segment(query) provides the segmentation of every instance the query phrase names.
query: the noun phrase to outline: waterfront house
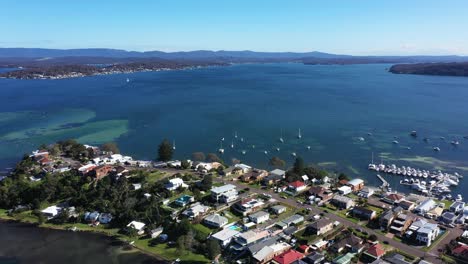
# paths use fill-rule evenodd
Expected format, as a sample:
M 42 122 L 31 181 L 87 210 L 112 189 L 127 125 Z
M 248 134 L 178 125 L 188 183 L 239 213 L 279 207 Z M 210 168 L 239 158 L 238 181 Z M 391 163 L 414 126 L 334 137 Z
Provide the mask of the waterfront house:
M 365 187 L 363 188 L 359 191 L 358 196 L 362 197 L 367 198 L 371 197 L 374 193 L 375 191 L 373 188 L 369 187 Z
M 435 219 L 439 218 L 442 214 L 444 210 L 444 208 L 437 206 L 435 207 L 431 210 L 425 214 L 425 216 L 430 218 Z
M 272 185 L 280 183 L 283 179 L 283 177 L 278 175 L 273 174 L 269 174 L 269 175 L 265 177 L 262 181 L 262 184 L 265 185 Z
M 326 233 L 333 229 L 333 222 L 326 218 L 322 218 L 307 226 L 306 231 L 307 234 L 321 235 Z
M 226 228 L 216 233 L 211 236 L 211 239 L 218 241 L 223 248 L 230 244 L 233 239 L 240 234 L 240 232 L 236 230 L 228 228 Z
M 280 205 L 275 205 L 270 208 L 272 213 L 276 214 L 277 215 L 278 215 L 285 212 L 287 210 L 286 206 Z
M 88 174 L 89 172 L 93 170 L 93 169 L 97 167 L 96 165 L 92 164 L 86 164 L 88 165 L 84 165 L 78 168 L 78 172 L 83 176 L 89 175 Z
M 130 222 L 127 226 L 127 227 L 132 228 L 136 230 L 138 235 L 143 235 L 144 233 L 144 229 L 146 225 L 144 223 L 136 221 L 134 221 Z
M 247 173 L 251 171 L 252 169 L 252 167 L 248 165 L 244 164 L 236 164 L 233 166 L 242 170 L 242 173 Z
M 242 214 L 244 217 L 248 214 L 256 211 L 259 210 L 265 205 L 264 202 L 258 199 L 250 198 L 245 198 L 247 199 L 242 199 L 234 204 L 231 208 L 236 212 Z
M 198 202 L 193 204 L 192 204 L 189 209 L 185 210 L 182 214 L 183 215 L 191 219 L 192 219 L 205 214 L 210 210 L 210 207 L 208 206 L 202 205 L 202 204 Z
M 355 202 L 351 198 L 339 195 L 335 195 L 331 200 L 331 203 L 337 207 L 341 209 L 348 209 L 355 205 Z
M 111 222 L 113 218 L 112 214 L 108 213 L 101 213 L 99 216 L 99 222 L 102 224 L 107 224 Z
M 353 192 L 357 192 L 361 190 L 364 186 L 364 181 L 361 179 L 351 179 L 347 184 L 347 186 L 351 187 L 351 189 Z
M 101 165 L 92 169 L 88 174 L 90 176 L 98 180 L 99 180 L 108 175 L 113 169 L 113 167 L 109 165 Z
M 309 194 L 315 196 L 316 198 L 320 198 L 322 202 L 325 202 L 329 200 L 333 197 L 333 193 L 329 190 L 321 186 L 314 186 L 309 189 Z
M 186 188 L 188 187 L 181 178 L 172 178 L 174 179 L 170 179 L 168 183 L 165 186 L 166 189 L 170 191 L 174 191 L 178 189 L 179 188 Z
M 358 237 L 353 234 L 350 234 L 339 240 L 334 243 L 330 248 L 333 252 L 339 253 L 345 249 L 347 249 L 349 252 L 358 253 L 362 251 L 364 247 L 362 239 Z
M 275 169 L 271 171 L 270 170 L 269 175 L 278 176 L 283 179 L 285 178 L 286 172 L 283 170 L 279 169 Z
M 207 225 L 211 227 L 218 228 L 222 227 L 228 223 L 228 219 L 218 214 L 212 214 L 205 217 L 204 222 Z
M 61 212 L 62 208 L 55 205 L 51 206 L 50 206 L 42 210 L 41 212 L 48 220 L 52 219 L 58 215 Z
M 160 227 L 153 229 L 149 231 L 150 236 L 152 239 L 156 238 L 160 235 L 161 235 L 164 229 L 163 227 Z
M 383 201 L 390 204 L 394 205 L 395 204 L 399 204 L 400 202 L 404 200 L 404 196 L 396 193 L 391 193 L 387 195 L 381 200 Z
M 84 220 L 87 222 L 93 223 L 97 221 L 99 219 L 100 213 L 96 211 L 92 212 L 86 212 L 84 215 Z
M 288 184 L 288 189 L 292 191 L 291 192 L 295 193 L 299 193 L 305 190 L 307 186 L 306 185 L 304 182 L 299 181 L 295 181 Z
M 352 192 L 352 190 L 350 186 L 345 185 L 343 186 L 342 186 L 338 188 L 337 187 L 338 192 L 342 195 L 346 195 Z
M 269 220 L 270 214 L 264 211 L 260 211 L 249 215 L 249 219 L 253 222 L 257 223 L 255 224 L 260 224 Z
M 400 201 L 398 205 L 404 209 L 405 210 L 411 211 L 415 208 L 415 204 L 413 202 L 405 200 L 401 200 L 403 201 Z
M 437 206 L 437 204 L 433 199 L 429 198 L 425 200 L 419 205 L 414 209 L 414 212 L 419 214 L 422 215 L 423 215 L 433 209 Z
M 241 181 L 246 183 L 259 182 L 263 180 L 268 174 L 268 172 L 264 170 L 257 169 L 253 169 L 253 170 L 246 173 L 240 176 Z
M 214 201 L 221 203 L 228 203 L 234 201 L 238 198 L 238 192 L 235 186 L 231 184 L 227 184 L 219 187 L 213 187 L 211 190 L 211 196 Z
M 303 254 L 295 250 L 291 249 L 287 251 L 273 258 L 273 259 L 271 263 L 278 264 L 290 264 L 297 260 L 299 260 L 303 258 L 304 256 Z
M 376 218 L 377 216 L 376 212 L 373 210 L 360 206 L 356 206 L 351 210 L 351 214 L 356 217 L 365 220 L 372 220 Z
M 452 212 L 444 212 L 440 217 L 439 221 L 445 224 L 450 225 L 448 224 L 453 224 L 457 218 L 457 216 Z
M 453 202 L 449 208 L 450 211 L 456 213 L 464 212 L 463 211 L 465 206 L 465 202 L 459 201 L 455 201 L 454 204 Z

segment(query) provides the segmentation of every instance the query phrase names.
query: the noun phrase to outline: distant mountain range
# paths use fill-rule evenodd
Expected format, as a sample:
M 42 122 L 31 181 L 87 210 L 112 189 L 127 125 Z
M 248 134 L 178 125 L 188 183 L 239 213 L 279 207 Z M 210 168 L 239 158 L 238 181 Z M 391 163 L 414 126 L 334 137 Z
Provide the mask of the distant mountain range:
M 247 51 L 216 51 L 202 50 L 183 52 L 173 52 L 151 51 L 142 52 L 113 49 L 52 49 L 30 48 L 0 48 L 0 58 L 13 58 L 26 60 L 36 58 L 88 57 L 91 58 L 100 58 L 104 61 L 108 58 L 118 59 L 127 58 L 132 58 L 133 60 L 142 59 L 158 58 L 169 60 L 219 60 L 227 62 L 264 61 L 294 61 L 303 62 L 307 64 L 342 64 L 365 63 L 402 63 L 407 62 L 411 63 L 430 62 L 464 62 L 468 61 L 468 56 L 361 56 L 357 56 L 325 53 L 316 51 L 310 52 L 258 52 L 246 50 Z

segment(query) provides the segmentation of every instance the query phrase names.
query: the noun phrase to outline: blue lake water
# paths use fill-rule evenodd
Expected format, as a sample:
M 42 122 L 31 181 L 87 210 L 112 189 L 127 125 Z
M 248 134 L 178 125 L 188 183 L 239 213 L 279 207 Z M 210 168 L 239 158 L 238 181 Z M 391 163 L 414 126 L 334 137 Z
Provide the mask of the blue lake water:
M 292 152 L 296 152 L 308 163 L 316 163 L 332 171 L 342 171 L 354 177 L 361 177 L 374 186 L 380 184 L 375 174 L 366 170 L 373 151 L 375 160 L 429 169 L 440 168 L 468 175 L 468 141 L 462 138 L 468 134 L 468 78 L 407 75 L 395 75 L 387 72 L 388 65 L 311 66 L 313 65 L 287 64 L 249 64 L 189 70 L 113 75 L 61 80 L 20 80 L 0 79 L 0 168 L 11 166 L 14 161 L 40 144 L 67 138 L 78 138 L 81 142 L 95 144 L 113 140 L 118 141 L 121 151 L 140 159 L 155 159 L 158 144 L 164 137 L 176 142 L 175 158 L 186 158 L 194 151 L 216 152 L 224 136 L 223 147 L 226 151 L 222 158 L 229 163 L 233 157 L 259 167 L 268 167 L 268 160 L 274 155 L 285 159 L 290 166 L 293 161 Z M 468 178 L 454 192 L 468 195 Z M 385 176 L 399 192 L 405 189 L 396 184 L 399 176 Z M 416 140 L 408 135 L 413 129 L 420 135 Z M 459 147 L 451 147 L 450 140 L 459 139 Z M 302 132 L 302 139 L 296 139 L 299 127 Z M 394 137 L 398 137 L 399 145 L 392 144 Z M 422 137 L 430 137 L 429 143 L 422 142 Z M 435 146 L 441 147 L 440 153 L 432 151 Z M 285 142 L 278 142 L 281 132 Z M 366 141 L 360 141 L 357 137 L 364 137 Z

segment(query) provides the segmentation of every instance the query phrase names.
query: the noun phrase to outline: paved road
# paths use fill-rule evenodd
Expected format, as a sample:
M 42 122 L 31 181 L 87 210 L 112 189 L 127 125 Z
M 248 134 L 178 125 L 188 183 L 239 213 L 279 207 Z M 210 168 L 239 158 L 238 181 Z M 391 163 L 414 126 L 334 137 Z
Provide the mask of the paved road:
M 458 229 L 449 230 L 450 233 L 441 241 L 430 252 L 426 252 L 419 248 L 396 241 L 372 230 L 364 226 L 362 226 L 332 213 L 325 213 L 326 217 L 332 220 L 341 222 L 344 226 L 362 230 L 370 234 L 375 234 L 380 241 L 388 241 L 388 244 L 393 247 L 408 253 L 414 256 L 421 257 L 435 264 L 445 263 L 439 259 L 437 250 L 442 247 L 452 239 L 460 235 L 462 231 Z M 290 198 L 285 199 L 280 197 L 279 195 L 270 189 L 262 189 L 255 186 L 246 185 L 236 181 L 229 181 L 229 183 L 238 187 L 239 189 L 250 188 L 250 192 L 257 192 L 258 194 L 265 193 L 269 194 L 275 199 L 290 206 L 295 207 L 310 208 L 312 215 L 324 213 L 324 209 L 307 205 L 299 205 L 294 199 Z M 218 181 L 223 181 L 223 179 L 215 179 Z M 224 179 L 225 183 L 228 182 Z

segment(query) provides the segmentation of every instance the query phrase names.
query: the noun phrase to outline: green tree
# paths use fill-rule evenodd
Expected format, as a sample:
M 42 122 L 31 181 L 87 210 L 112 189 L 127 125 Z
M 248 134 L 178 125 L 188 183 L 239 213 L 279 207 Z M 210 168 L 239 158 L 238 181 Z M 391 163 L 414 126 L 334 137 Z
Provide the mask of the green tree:
M 346 174 L 342 173 L 340 173 L 338 177 L 339 180 L 345 180 L 349 181 L 350 179 Z
M 206 158 L 204 153 L 202 152 L 196 152 L 192 153 L 192 160 L 197 161 L 205 161 Z
M 371 234 L 369 237 L 369 240 L 372 241 L 377 241 L 378 238 L 377 237 L 375 234 Z
M 207 248 L 207 254 L 209 259 L 214 260 L 221 252 L 221 248 L 219 244 L 216 240 L 211 239 L 208 241 Z
M 173 151 L 173 149 L 171 143 L 166 139 L 164 139 L 159 146 L 158 151 L 158 156 L 157 160 L 160 161 L 168 161 L 172 159 Z
M 190 163 L 186 160 L 183 160 L 181 163 L 182 170 L 183 169 L 188 169 L 190 167 Z
M 283 167 L 286 165 L 286 162 L 278 157 L 275 156 L 270 159 L 269 163 L 271 166 L 276 168 Z
M 223 163 L 221 159 L 214 153 L 208 153 L 207 157 L 207 161 L 210 162 L 216 162 Z
M 213 182 L 213 178 L 211 174 L 206 174 L 201 182 L 201 186 L 202 190 L 207 191 L 211 189 L 212 187 Z
M 303 159 L 301 157 L 297 157 L 294 164 L 293 169 L 294 173 L 300 175 L 302 175 L 304 172 L 305 167 Z
M 120 151 L 116 143 L 114 142 L 107 142 L 101 146 L 101 150 L 105 151 L 106 152 L 113 152 L 111 153 L 116 154 L 120 153 Z

